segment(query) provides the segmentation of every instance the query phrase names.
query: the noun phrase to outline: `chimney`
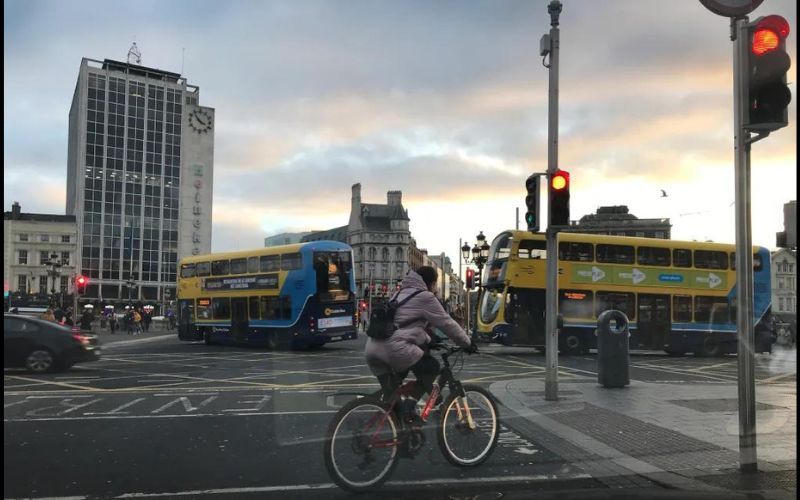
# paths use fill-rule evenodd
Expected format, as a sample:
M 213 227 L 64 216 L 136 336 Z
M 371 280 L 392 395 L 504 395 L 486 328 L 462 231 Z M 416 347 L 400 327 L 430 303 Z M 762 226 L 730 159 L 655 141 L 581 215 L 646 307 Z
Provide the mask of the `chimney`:
M 387 201 L 388 205 L 393 206 L 400 206 L 402 201 L 402 191 L 387 191 Z
M 18 220 L 20 219 L 21 209 L 20 204 L 16 201 L 14 201 L 12 205 L 12 220 Z

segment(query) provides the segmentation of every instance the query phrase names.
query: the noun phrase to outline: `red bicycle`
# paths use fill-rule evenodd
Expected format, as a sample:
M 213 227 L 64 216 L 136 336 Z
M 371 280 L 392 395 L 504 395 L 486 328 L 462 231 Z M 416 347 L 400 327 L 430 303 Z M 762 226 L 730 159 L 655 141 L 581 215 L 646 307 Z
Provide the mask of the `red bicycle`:
M 413 458 L 426 442 L 421 425 L 429 420 L 442 389 L 447 388 L 449 393 L 440 406 L 441 412 L 436 433 L 439 447 L 445 458 L 454 465 L 464 467 L 476 466 L 488 459 L 498 440 L 499 418 L 496 404 L 488 391 L 476 385 L 463 384 L 454 377 L 449 357 L 457 355 L 455 364 L 463 360 L 463 349 L 439 344 L 430 347 L 443 350 L 441 355 L 443 368 L 438 376 L 418 418 L 421 422 L 408 422 L 397 415 L 396 410 L 399 402 L 413 392 L 415 381 L 409 381 L 395 389 L 388 398 L 381 397 L 380 393 L 358 398 L 344 405 L 335 416 L 329 427 L 324 444 L 325 465 L 330 476 L 339 487 L 352 492 L 362 492 L 377 488 L 387 480 L 400 457 Z

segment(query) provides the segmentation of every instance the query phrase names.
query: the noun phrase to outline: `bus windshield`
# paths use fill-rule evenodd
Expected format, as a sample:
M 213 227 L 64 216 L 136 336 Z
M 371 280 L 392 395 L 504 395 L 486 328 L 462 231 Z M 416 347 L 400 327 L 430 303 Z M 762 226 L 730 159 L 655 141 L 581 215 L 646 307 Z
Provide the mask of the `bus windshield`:
M 498 235 L 494 240 L 490 248 L 488 260 L 485 273 L 482 280 L 484 286 L 490 286 L 498 284 L 502 284 L 505 278 L 506 270 L 513 240 L 511 233 L 505 233 Z
M 351 292 L 349 284 L 349 274 L 352 269 L 351 252 L 341 251 L 339 252 L 314 252 L 314 267 L 316 278 L 317 292 L 321 301 L 326 302 L 348 300 Z

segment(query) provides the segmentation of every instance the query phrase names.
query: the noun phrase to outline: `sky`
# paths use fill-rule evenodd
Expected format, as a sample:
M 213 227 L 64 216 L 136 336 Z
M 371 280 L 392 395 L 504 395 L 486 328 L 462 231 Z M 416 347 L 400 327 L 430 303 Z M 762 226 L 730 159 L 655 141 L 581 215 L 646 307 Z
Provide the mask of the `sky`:
M 547 169 L 548 72 L 538 54 L 540 37 L 550 29 L 546 0 L 297 1 L 192 0 L 86 1 L 5 0 L 4 11 L 4 211 L 18 200 L 24 212 L 64 213 L 66 200 L 68 114 L 82 58 L 124 60 L 134 40 L 142 53 L 142 65 L 180 73 L 200 89 L 200 104 L 216 109 L 212 251 L 261 247 L 264 237 L 286 231 L 322 230 L 348 224 L 351 185 L 360 181 L 364 203 L 386 203 L 386 191 L 401 190 L 417 246 L 456 258 L 460 239 L 473 243 L 479 230 L 489 237 L 516 225 L 516 207 L 524 229 L 525 178 Z M 577 219 L 605 205 L 626 205 L 638 218 L 670 218 L 673 239 L 735 243 L 732 54 L 728 19 L 709 12 L 696 0 L 564 0 L 560 23 L 559 167 L 571 173 L 571 219 Z M 796 199 L 796 103 L 792 101 L 788 126 L 752 146 L 752 219 L 754 244 L 775 248 L 775 233 L 783 230 L 782 204 Z M 796 6 L 793 0 L 766 0 L 750 17 L 780 14 L 797 30 Z M 787 40 L 792 64 L 787 80 L 796 99 L 796 32 Z

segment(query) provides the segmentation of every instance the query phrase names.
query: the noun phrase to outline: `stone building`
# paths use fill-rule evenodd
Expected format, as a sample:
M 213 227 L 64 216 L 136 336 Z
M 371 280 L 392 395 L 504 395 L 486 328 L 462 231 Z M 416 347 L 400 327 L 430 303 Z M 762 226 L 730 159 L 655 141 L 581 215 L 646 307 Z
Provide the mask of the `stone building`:
M 4 277 L 6 289 L 11 293 L 49 295 L 53 289 L 64 296 L 72 292 L 72 280 L 76 274 L 78 233 L 75 215 L 67 215 L 22 213 L 20 204 L 14 201 L 11 212 L 4 212 Z M 54 254 L 61 265 L 58 269 L 58 275 L 51 275 L 52 267 L 48 265 Z
M 796 250 L 780 249 L 772 253 L 771 258 L 772 307 L 773 315 L 778 322 L 789 324 L 792 331 L 796 333 L 796 317 L 797 281 Z
M 630 213 L 628 207 L 624 205 L 612 206 L 599 207 L 596 213 L 583 216 L 578 222 L 573 221 L 568 231 L 592 234 L 603 234 L 623 236 L 671 239 L 671 224 L 669 218 L 647 219 L 641 219 Z

